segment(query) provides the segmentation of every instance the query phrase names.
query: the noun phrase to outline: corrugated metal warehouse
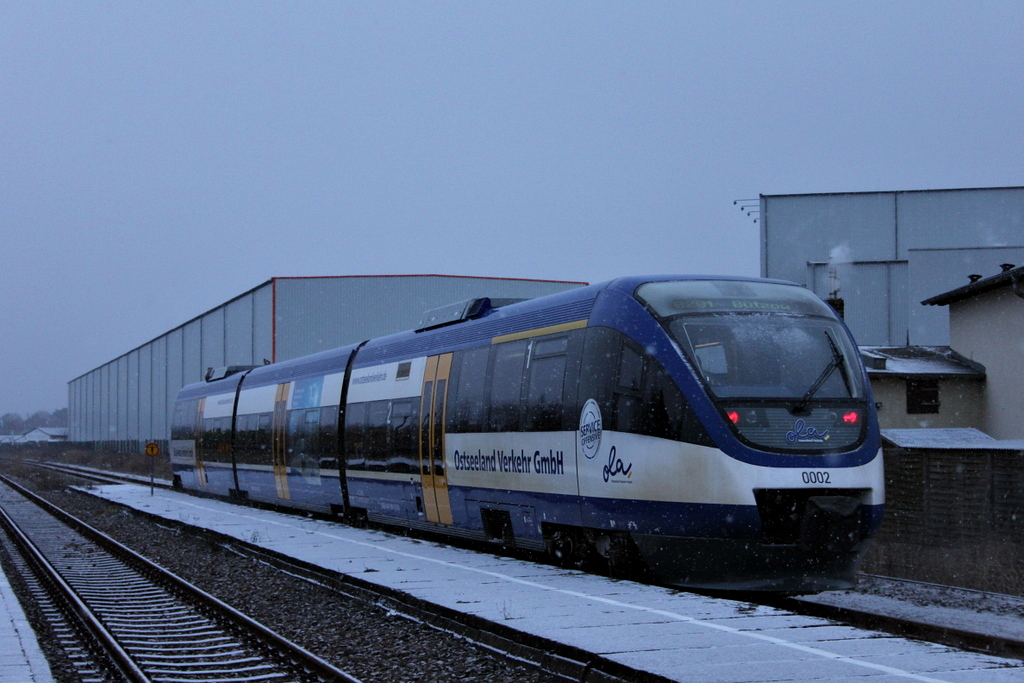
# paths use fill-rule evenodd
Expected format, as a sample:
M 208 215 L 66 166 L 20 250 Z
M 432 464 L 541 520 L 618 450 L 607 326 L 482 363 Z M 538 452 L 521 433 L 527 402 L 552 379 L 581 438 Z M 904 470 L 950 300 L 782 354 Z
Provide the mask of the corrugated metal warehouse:
M 207 368 L 280 361 L 417 327 L 427 310 L 474 297 L 505 299 L 533 298 L 578 287 L 587 283 L 435 275 L 274 278 L 69 382 L 69 441 L 138 453 L 147 441 L 166 443 L 169 433 L 169 414 L 179 387 L 203 379 Z
M 788 195 L 760 195 L 761 275 L 793 281 L 806 286 L 825 299 L 842 299 L 845 317 L 859 344 L 874 346 L 922 345 L 949 345 L 948 313 L 940 308 L 919 305 L 925 300 L 968 283 L 968 275 L 976 274 L 986 277 L 1000 272 L 1001 263 L 1024 264 L 1024 187 L 1007 187 L 999 188 Z

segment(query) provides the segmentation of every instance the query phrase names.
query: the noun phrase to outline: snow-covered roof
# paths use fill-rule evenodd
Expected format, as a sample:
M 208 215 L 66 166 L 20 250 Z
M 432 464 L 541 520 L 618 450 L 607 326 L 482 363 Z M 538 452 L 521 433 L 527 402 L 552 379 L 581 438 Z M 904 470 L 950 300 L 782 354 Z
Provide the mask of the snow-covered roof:
M 915 449 L 975 450 L 1001 450 L 1024 451 L 1024 440 L 998 440 L 974 428 L 929 428 L 925 429 L 884 429 L 880 432 L 884 440 L 900 448 Z
M 946 305 L 1004 287 L 1012 287 L 1014 291 L 1020 293 L 1024 287 L 1024 266 L 1016 266 L 1012 264 L 1003 264 L 1001 273 L 985 278 L 978 275 L 971 276 L 971 280 L 969 284 L 920 302 L 924 305 Z
M 68 428 L 48 428 L 37 428 L 25 433 L 21 438 L 23 441 L 57 441 L 66 440 L 68 435 Z
M 912 346 L 890 347 L 861 346 L 860 351 L 869 376 L 932 377 L 956 377 L 981 379 L 985 377 L 985 370 L 983 366 L 967 359 L 946 346 Z

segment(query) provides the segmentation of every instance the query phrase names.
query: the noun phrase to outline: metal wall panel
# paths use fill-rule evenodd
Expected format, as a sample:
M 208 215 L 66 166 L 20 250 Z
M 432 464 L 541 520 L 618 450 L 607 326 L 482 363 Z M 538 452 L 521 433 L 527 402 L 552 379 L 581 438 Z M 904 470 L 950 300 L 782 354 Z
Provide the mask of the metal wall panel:
M 204 378 L 207 369 L 225 366 L 225 309 L 222 307 L 214 310 L 203 316 L 201 320 L 202 333 L 200 379 Z
M 112 390 L 111 377 L 111 373 L 114 366 L 112 362 L 101 368 L 100 375 L 100 404 L 101 416 L 99 427 L 98 441 L 103 441 L 109 438 L 111 433 L 117 429 L 111 425 L 116 423 L 116 410 L 114 403 L 114 393 Z
M 184 344 L 183 340 L 184 334 L 182 328 L 177 328 L 166 335 L 167 348 L 166 353 L 166 408 L 169 412 L 179 388 L 184 386 L 183 363 L 184 365 L 183 352 Z M 169 428 L 163 433 L 165 438 L 169 438 Z
M 77 402 L 73 419 L 71 415 L 71 407 L 69 404 L 69 441 L 89 441 L 94 440 L 96 407 L 95 398 L 95 372 L 91 372 L 75 380 L 75 385 L 78 389 L 77 394 Z
M 836 269 L 827 264 L 809 264 L 808 287 L 822 299 L 830 298 L 838 284 L 838 296 L 845 301 L 845 318 L 859 345 L 901 345 L 905 343 L 907 296 L 907 268 L 904 262 L 846 264 Z M 830 275 L 833 270 L 838 272 L 837 276 Z
M 431 276 L 384 276 L 380 277 L 361 277 L 276 279 L 275 330 L 275 362 L 415 328 L 427 310 L 474 297 L 511 298 L 532 298 L 571 289 L 580 285 L 568 283 L 482 278 Z
M 101 377 L 99 371 L 95 371 L 89 374 L 89 382 L 90 386 L 88 406 L 89 412 L 89 416 L 85 421 L 88 425 L 88 440 L 93 441 L 98 441 L 101 437 L 102 411 L 101 407 L 103 395 L 102 396 Z
M 892 343 L 893 333 L 891 329 L 890 282 L 889 264 L 881 263 L 857 264 L 844 294 L 846 304 L 845 319 L 850 328 L 858 330 L 855 337 L 860 345 L 886 345 Z
M 86 375 L 74 381 L 69 387 L 69 441 L 81 441 L 90 437 L 90 423 L 88 409 L 90 394 L 90 385 L 91 375 Z
M 765 197 L 762 215 L 763 276 L 788 280 L 807 286 L 805 269 L 807 263 L 889 261 L 897 260 L 895 196 L 891 193 L 816 195 Z
M 92 386 L 93 372 L 76 379 L 69 392 L 69 440 L 74 441 L 91 440 L 93 428 L 92 419 Z M 73 392 L 74 400 L 70 397 Z
M 167 391 L 167 337 L 163 336 L 151 343 L 151 365 L 152 369 L 150 395 L 150 422 L 148 431 L 146 432 L 147 440 L 158 439 L 157 435 L 163 435 L 168 434 Z
M 223 365 L 253 365 L 253 299 L 251 293 L 228 303 L 224 309 L 224 344 L 225 354 Z
M 82 394 L 81 390 L 83 382 L 83 377 L 76 380 L 72 380 L 68 385 L 68 424 L 69 428 L 68 435 L 70 441 L 76 441 L 76 436 L 80 433 L 81 427 L 79 420 L 79 411 L 82 404 Z
M 114 422 L 115 430 L 115 434 L 114 439 L 118 441 L 126 440 L 128 431 L 128 412 L 127 407 L 128 399 L 127 394 L 128 384 L 127 380 L 128 362 L 127 356 L 121 356 L 115 361 L 116 367 L 116 418 Z
M 848 323 L 860 343 L 940 345 L 949 344 L 948 311 L 919 305 L 922 300 L 966 284 L 966 276 L 974 272 L 987 276 L 997 273 L 999 263 L 1024 263 L 1024 188 L 996 188 L 988 189 L 770 196 L 761 196 L 762 276 L 791 280 L 809 287 L 824 298 L 830 291 L 821 279 L 824 264 L 836 263 L 842 280 L 849 269 L 852 286 L 844 284 L 841 294 L 846 306 Z M 889 287 L 881 300 L 858 300 L 860 295 L 876 297 L 879 289 L 864 278 L 873 276 L 868 263 L 884 264 Z M 888 331 L 883 334 L 883 317 Z
M 137 406 L 138 413 L 137 424 L 137 433 L 135 438 L 142 439 L 152 433 L 152 419 L 153 361 L 153 343 L 139 347 L 138 358 Z
M 126 359 L 126 375 L 125 379 L 126 389 L 126 423 L 125 438 L 130 439 L 138 439 L 140 422 L 139 398 L 140 390 L 140 350 L 136 349 L 128 353 Z
M 1024 188 L 1000 188 L 898 193 L 898 208 L 901 239 L 905 250 L 926 248 L 937 249 L 987 248 L 1017 246 L 1024 246 Z
M 92 372 L 89 376 L 91 385 L 90 398 L 88 405 L 91 419 L 85 420 L 89 426 L 89 435 L 88 440 L 93 441 L 99 441 L 102 437 L 102 422 L 103 416 L 102 403 L 103 399 L 102 386 L 102 373 L 98 370 Z
M 186 324 L 183 329 L 182 350 L 182 379 L 184 385 L 203 379 L 202 360 L 202 322 L 197 319 Z
M 252 328 L 253 340 L 253 364 L 257 365 L 273 359 L 273 314 L 274 286 L 272 282 L 265 284 L 252 292 L 253 312 L 253 324 Z

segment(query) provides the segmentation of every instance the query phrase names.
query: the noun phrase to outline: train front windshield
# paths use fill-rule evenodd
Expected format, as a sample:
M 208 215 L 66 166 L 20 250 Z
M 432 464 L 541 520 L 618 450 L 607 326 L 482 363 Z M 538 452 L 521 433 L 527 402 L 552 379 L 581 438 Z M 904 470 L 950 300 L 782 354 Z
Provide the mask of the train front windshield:
M 861 414 L 845 413 L 850 424 L 842 424 L 842 413 L 834 408 L 863 406 L 865 389 L 854 346 L 832 309 L 812 293 L 800 287 L 762 282 L 724 281 L 675 281 L 648 283 L 637 289 L 636 296 L 660 321 L 682 350 L 708 389 L 741 434 L 759 445 L 806 451 L 825 444 L 777 442 L 777 434 L 792 434 L 793 416 L 811 416 L 817 409 L 817 419 L 828 420 L 820 429 L 831 428 L 831 447 L 850 447 L 862 434 Z
M 863 394 L 862 379 L 851 360 L 855 351 L 841 325 L 830 308 L 811 292 L 798 287 L 768 283 L 728 281 L 677 281 L 645 284 L 637 290 L 637 297 L 653 311 L 690 359 L 713 394 L 719 398 L 756 398 L 803 399 L 819 380 L 811 399 L 840 398 L 860 398 Z

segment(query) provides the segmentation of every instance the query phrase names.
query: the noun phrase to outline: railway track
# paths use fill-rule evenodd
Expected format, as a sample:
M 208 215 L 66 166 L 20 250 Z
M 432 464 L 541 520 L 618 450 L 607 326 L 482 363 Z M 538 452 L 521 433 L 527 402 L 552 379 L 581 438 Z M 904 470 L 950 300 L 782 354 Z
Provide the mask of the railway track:
M 822 617 L 856 626 L 977 651 L 1024 659 L 1024 643 L 1012 636 L 1002 637 L 951 626 L 920 622 L 902 616 L 852 609 L 833 604 L 825 605 L 798 599 L 770 599 L 763 596 L 744 596 L 749 601 L 778 607 L 800 614 Z M 492 629 L 476 620 L 460 624 L 460 618 L 453 614 L 440 616 L 418 602 L 406 604 L 396 595 L 377 595 L 357 582 L 298 562 L 288 556 L 261 548 L 257 545 L 220 538 L 216 542 L 230 545 L 235 550 L 292 574 L 302 576 L 318 584 L 334 587 L 344 593 L 368 602 L 388 603 L 396 610 L 428 623 L 438 623 L 443 629 L 458 633 L 478 642 L 489 643 L 497 650 L 515 650 L 515 636 L 500 628 Z M 107 483 L 115 481 L 148 484 L 148 480 L 78 468 L 71 470 L 60 468 L 65 472 Z M 542 651 L 545 646 L 537 643 L 536 651 Z M 193 530 L 189 532 L 204 535 L 203 531 Z M 523 657 L 536 660 L 536 656 Z
M 0 477 L 0 523 L 12 542 L 7 554 L 21 557 L 11 564 L 30 574 L 25 581 L 36 598 L 83 681 L 127 680 L 132 682 L 247 681 L 295 682 L 330 681 L 358 683 L 357 679 L 337 669 L 83 523 L 71 517 L 5 477 Z

